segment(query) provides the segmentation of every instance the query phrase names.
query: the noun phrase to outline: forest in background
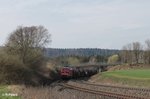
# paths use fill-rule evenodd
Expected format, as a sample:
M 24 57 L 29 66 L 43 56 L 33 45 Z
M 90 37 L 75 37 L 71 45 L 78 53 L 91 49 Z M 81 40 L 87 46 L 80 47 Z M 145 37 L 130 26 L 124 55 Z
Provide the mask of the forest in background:
M 119 54 L 120 52 L 119 50 L 111 49 L 107 49 L 93 48 L 81 48 L 73 49 L 69 49 L 65 48 L 67 49 L 63 48 L 46 48 L 45 51 L 45 56 L 50 58 L 54 58 L 64 56 L 76 56 L 83 57 L 98 56 L 105 56 L 103 57 L 108 56 L 110 56 L 114 54 Z

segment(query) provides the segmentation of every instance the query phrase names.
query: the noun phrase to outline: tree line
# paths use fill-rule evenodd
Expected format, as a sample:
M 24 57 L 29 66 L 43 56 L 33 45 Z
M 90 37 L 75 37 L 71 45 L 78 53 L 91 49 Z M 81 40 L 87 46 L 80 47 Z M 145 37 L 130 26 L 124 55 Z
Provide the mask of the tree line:
M 116 54 L 120 52 L 119 50 L 111 49 L 107 49 L 93 48 L 80 48 L 74 49 L 76 48 L 72 49 L 74 48 L 70 49 L 65 48 L 67 49 L 57 48 L 49 48 L 45 49 L 45 56 L 52 58 L 59 57 L 72 56 L 85 57 L 98 56 L 107 57 L 111 55 Z
M 139 42 L 134 42 L 123 46 L 121 52 L 120 51 L 121 62 L 123 63 L 136 64 L 141 63 L 146 64 L 150 64 L 150 39 L 148 39 L 144 42 L 146 43 L 143 45 Z
M 50 61 L 52 66 L 54 67 L 61 66 L 59 67 L 66 66 L 74 66 L 86 63 L 93 63 L 91 64 L 98 63 L 107 63 L 109 56 L 116 54 L 119 54 L 120 52 L 119 50 L 109 49 L 92 48 L 75 48 L 77 49 L 73 48 L 71 49 L 63 48 L 65 49 L 59 48 L 46 48 L 45 51 L 45 56 L 48 57 Z

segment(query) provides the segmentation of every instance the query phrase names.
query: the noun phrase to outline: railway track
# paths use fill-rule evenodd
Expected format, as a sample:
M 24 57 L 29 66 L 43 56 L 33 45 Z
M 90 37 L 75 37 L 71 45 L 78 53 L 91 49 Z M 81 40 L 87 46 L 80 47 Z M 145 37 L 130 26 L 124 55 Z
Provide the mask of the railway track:
M 66 84 L 61 84 L 62 87 L 63 85 L 63 87 L 75 90 L 84 92 L 93 94 L 98 95 L 104 96 L 112 98 L 123 99 L 149 99 L 145 97 L 133 96 L 134 95 L 121 94 L 113 92 L 109 92 L 100 90 L 95 90 L 87 88 L 81 87 L 76 86 L 65 83 Z
M 87 82 L 82 81 L 78 82 L 80 81 L 75 81 L 75 83 L 77 83 L 89 85 L 100 87 L 108 87 L 121 89 L 132 90 L 141 91 L 145 92 L 150 93 L 150 89 L 142 88 L 137 88 L 131 87 L 117 86 L 109 85 L 99 84 L 95 84 Z
M 106 85 L 102 84 L 95 84 L 83 81 L 73 81 L 75 85 L 79 86 L 80 88 L 80 86 L 85 87 L 90 87 L 98 90 L 102 90 L 111 92 L 124 93 L 122 94 L 135 95 L 141 97 L 141 96 L 146 97 L 150 97 L 150 89 L 142 88 L 129 87 L 121 86 L 116 86 L 108 85 L 104 84 Z

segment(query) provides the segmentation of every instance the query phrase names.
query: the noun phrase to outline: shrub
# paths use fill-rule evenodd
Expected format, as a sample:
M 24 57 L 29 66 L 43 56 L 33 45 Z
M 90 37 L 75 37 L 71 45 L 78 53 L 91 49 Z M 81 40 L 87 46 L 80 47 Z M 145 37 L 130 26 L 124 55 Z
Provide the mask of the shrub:
M 3 52 L 1 52 L 0 55 L 1 56 L 0 59 L 0 83 L 7 84 L 22 83 L 24 83 L 25 79 L 26 81 L 29 76 L 30 78 L 29 73 L 27 67 L 26 69 L 23 63 L 19 58 L 18 56 L 14 55 L 8 55 L 7 53 Z

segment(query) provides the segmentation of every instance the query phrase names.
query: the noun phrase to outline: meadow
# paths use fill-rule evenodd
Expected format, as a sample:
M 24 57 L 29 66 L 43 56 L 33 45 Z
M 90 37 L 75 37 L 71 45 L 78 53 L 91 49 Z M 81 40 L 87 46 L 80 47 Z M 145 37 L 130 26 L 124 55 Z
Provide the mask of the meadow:
M 140 70 L 142 69 L 136 69 L 138 70 L 134 69 L 132 70 L 120 70 L 109 72 L 104 72 L 103 75 L 107 76 L 111 76 L 123 78 L 135 79 L 142 80 L 148 80 L 149 79 L 150 81 L 150 69 L 146 70 L 144 69 Z
M 106 80 L 104 81 L 108 81 L 112 83 L 120 83 L 126 85 L 132 86 L 145 87 L 150 87 L 150 69 L 132 69 L 128 70 L 120 70 L 112 71 L 102 72 L 104 73 L 100 74 L 100 78 L 99 81 Z

